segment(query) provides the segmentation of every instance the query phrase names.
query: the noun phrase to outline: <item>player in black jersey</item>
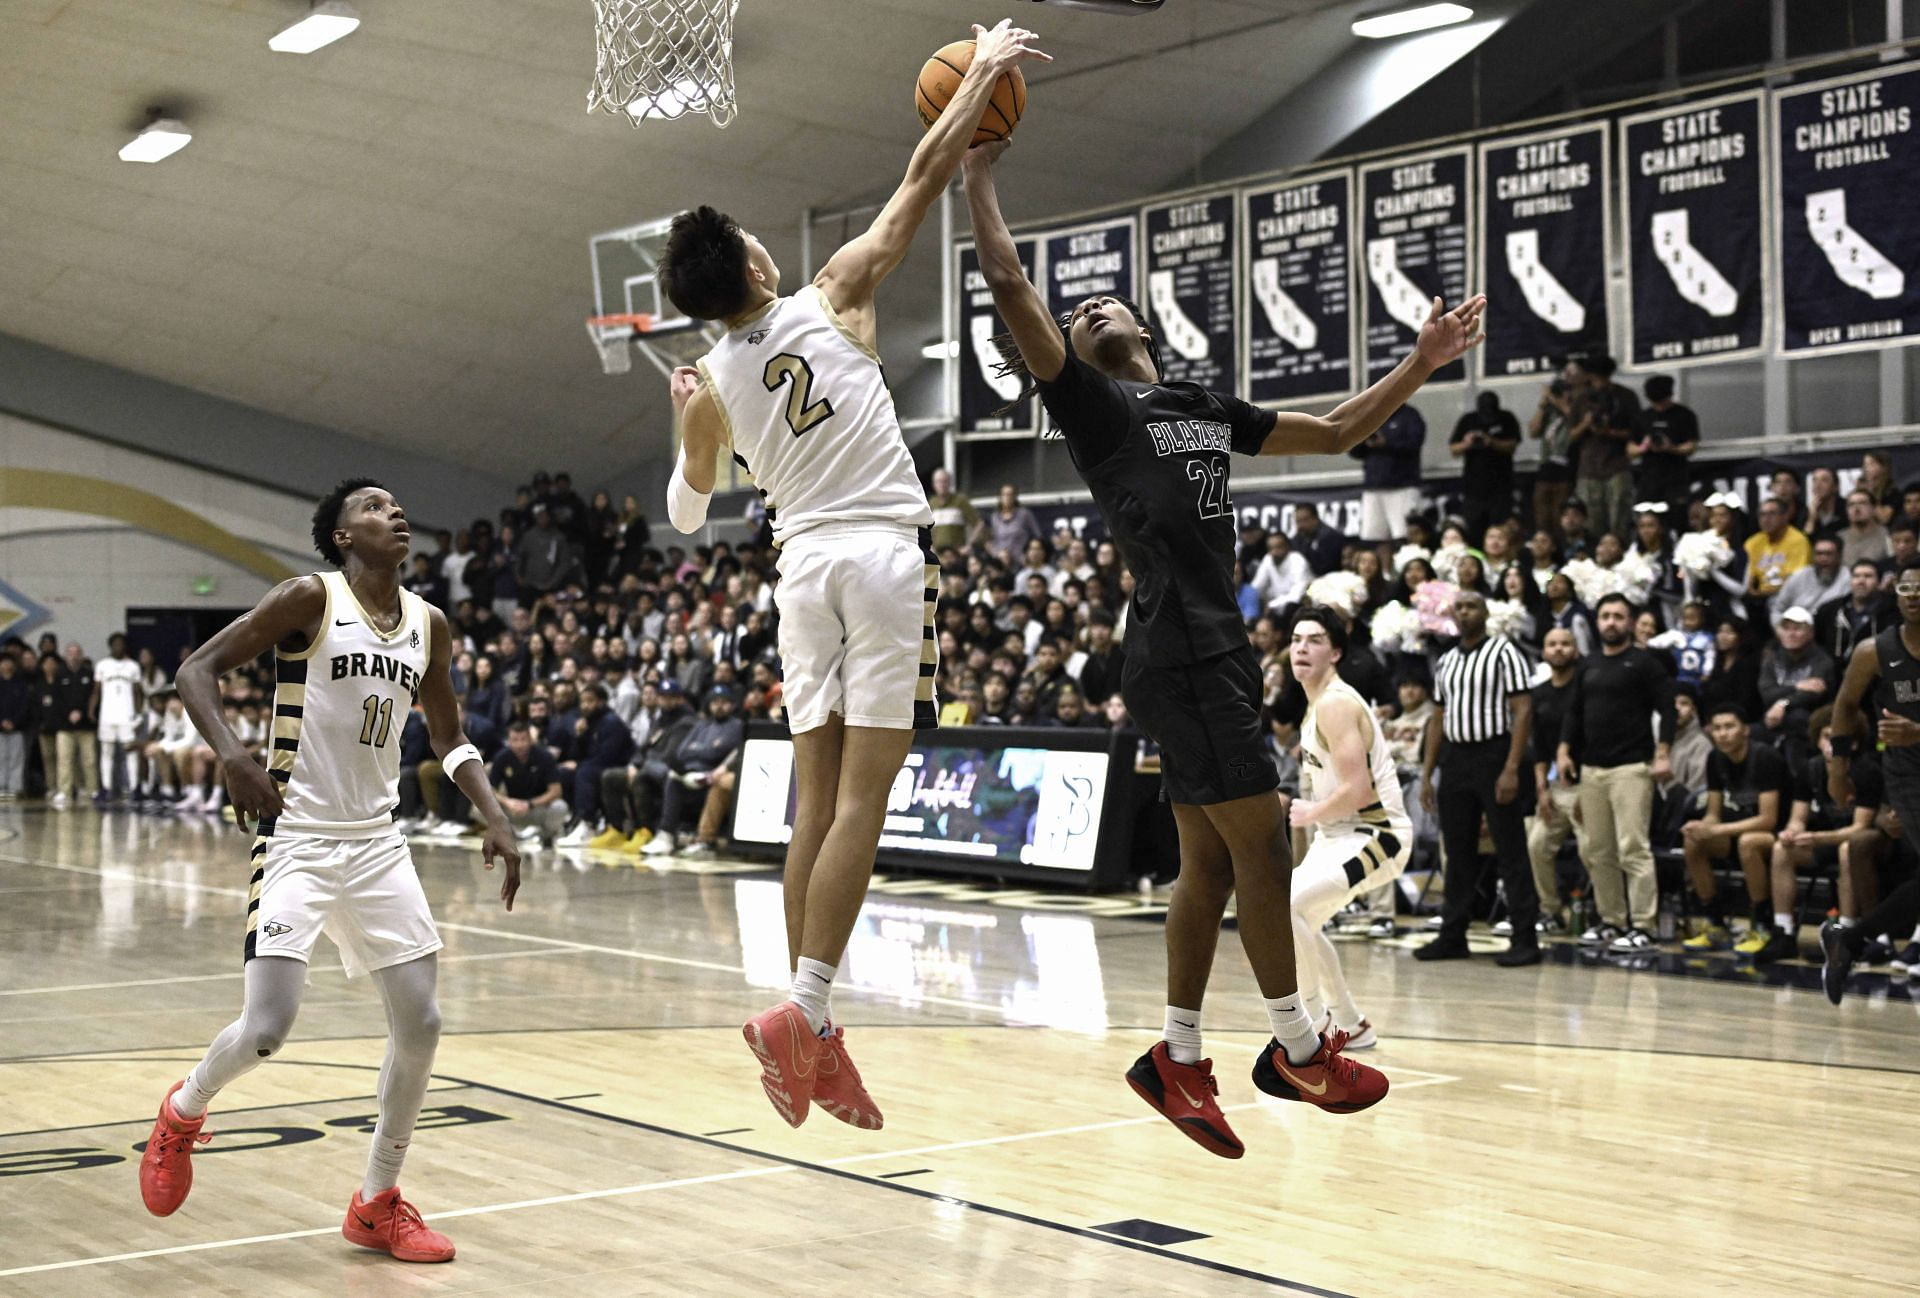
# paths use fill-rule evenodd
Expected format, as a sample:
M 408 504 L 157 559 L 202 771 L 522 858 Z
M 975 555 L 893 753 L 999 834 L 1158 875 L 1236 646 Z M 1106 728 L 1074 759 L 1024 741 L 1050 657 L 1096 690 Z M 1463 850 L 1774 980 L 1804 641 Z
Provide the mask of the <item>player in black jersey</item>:
M 1122 690 L 1130 715 L 1162 748 L 1163 784 L 1179 828 L 1182 871 L 1168 914 L 1169 995 L 1163 1039 L 1127 1073 L 1134 1090 L 1196 1142 L 1223 1157 L 1238 1157 L 1243 1149 L 1219 1112 L 1210 1062 L 1202 1059 L 1199 1013 L 1228 897 L 1237 893 L 1239 932 L 1266 1002 L 1274 1035 L 1254 1076 L 1264 1091 L 1341 1112 L 1376 1102 L 1387 1088 L 1383 1075 L 1340 1055 L 1346 1034 L 1319 1035 L 1299 1005 L 1291 934 L 1289 826 L 1274 767 L 1262 742 L 1260 673 L 1238 610 L 1232 577 L 1235 537 L 1229 455 L 1341 454 L 1373 434 L 1433 373 L 1477 343 L 1484 296 L 1446 312 L 1437 298 L 1414 351 L 1386 377 L 1323 417 L 1275 413 L 1191 384 L 1163 384 L 1153 337 L 1133 304 L 1115 296 L 1093 296 L 1057 322 L 1021 269 L 994 193 L 991 166 L 1005 145 L 991 144 L 972 149 L 963 165 L 980 265 L 1017 351 L 1008 364 L 1032 378 L 1135 581 Z
M 1852 806 L 1855 793 L 1850 762 L 1860 743 L 1878 738 L 1884 794 L 1911 843 L 1920 832 L 1920 564 L 1907 564 L 1898 569 L 1895 591 L 1901 623 L 1856 646 L 1834 704 L 1831 757 L 1828 768 L 1830 797 L 1837 806 Z M 1905 935 L 1920 921 L 1920 879 L 1920 875 L 1904 883 L 1852 926 L 1829 920 L 1820 933 L 1824 961 L 1823 985 L 1830 1002 L 1840 1004 L 1849 972 L 1868 938 L 1883 933 Z M 1871 726 L 1861 706 L 1871 695 L 1874 712 Z

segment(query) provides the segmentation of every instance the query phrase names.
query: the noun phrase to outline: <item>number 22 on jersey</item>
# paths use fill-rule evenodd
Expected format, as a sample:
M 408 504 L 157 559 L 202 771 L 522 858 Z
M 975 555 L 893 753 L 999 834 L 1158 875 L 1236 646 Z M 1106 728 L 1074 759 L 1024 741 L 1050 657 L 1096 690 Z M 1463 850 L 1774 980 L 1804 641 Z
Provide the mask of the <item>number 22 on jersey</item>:
M 1232 502 L 1228 483 L 1230 464 L 1224 460 L 1205 460 L 1191 459 L 1186 462 L 1186 472 L 1189 479 L 1200 483 L 1199 513 L 1202 518 L 1228 517 L 1232 512 Z
M 777 392 L 783 384 L 790 384 L 784 413 L 787 424 L 795 437 L 803 435 L 833 416 L 834 408 L 825 396 L 818 401 L 810 401 L 814 379 L 812 368 L 803 357 L 790 353 L 781 353 L 768 361 L 763 374 L 763 382 L 768 392 Z

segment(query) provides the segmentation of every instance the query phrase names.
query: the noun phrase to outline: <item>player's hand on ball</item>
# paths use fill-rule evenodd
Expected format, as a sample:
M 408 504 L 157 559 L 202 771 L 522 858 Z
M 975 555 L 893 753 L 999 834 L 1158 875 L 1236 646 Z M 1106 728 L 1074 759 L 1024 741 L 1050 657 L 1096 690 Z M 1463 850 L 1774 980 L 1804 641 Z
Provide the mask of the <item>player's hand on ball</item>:
M 513 832 L 508 825 L 489 826 L 484 834 L 481 850 L 486 869 L 493 870 L 496 857 L 505 869 L 500 894 L 506 909 L 511 912 L 519 886 L 521 858 Z
M 687 403 L 697 390 L 700 384 L 699 371 L 693 366 L 678 366 L 671 372 L 669 383 L 670 393 L 676 416 L 683 412 Z
M 284 809 L 279 789 L 266 770 L 254 762 L 251 757 L 242 757 L 226 764 L 224 770 L 229 797 L 237 816 L 246 815 L 256 820 L 278 817 Z
M 963 157 L 963 165 L 968 169 L 982 171 L 989 169 L 1011 145 L 1011 138 L 1006 138 L 986 142 L 970 147 Z
M 991 68 L 1003 69 L 1021 61 L 1052 61 L 1052 57 L 1039 49 L 1035 43 L 1037 36 L 1034 32 L 1013 25 L 1010 19 L 1001 19 L 991 30 L 973 23 L 976 62 L 984 59 Z
M 1480 327 L 1487 300 L 1484 295 L 1476 295 L 1451 311 L 1445 310 L 1442 299 L 1435 297 L 1428 318 L 1419 333 L 1417 349 L 1422 359 L 1434 368 L 1439 368 L 1457 359 L 1485 338 Z

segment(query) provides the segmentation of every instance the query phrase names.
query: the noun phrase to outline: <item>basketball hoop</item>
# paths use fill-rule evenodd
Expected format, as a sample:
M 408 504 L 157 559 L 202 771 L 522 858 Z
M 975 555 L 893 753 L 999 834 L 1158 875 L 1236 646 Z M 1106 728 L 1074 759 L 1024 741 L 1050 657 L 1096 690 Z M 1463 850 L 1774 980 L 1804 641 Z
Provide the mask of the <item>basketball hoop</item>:
M 675 119 L 689 113 L 705 113 L 722 129 L 733 120 L 736 110 L 732 60 L 734 19 L 740 0 L 595 0 L 596 70 L 587 108 L 624 116 L 635 127 L 645 118 Z
M 623 314 L 588 317 L 586 324 L 589 335 L 599 350 L 604 373 L 610 375 L 628 373 L 631 367 L 632 357 L 630 347 L 632 341 L 649 331 L 652 325 L 652 317 L 645 314 Z

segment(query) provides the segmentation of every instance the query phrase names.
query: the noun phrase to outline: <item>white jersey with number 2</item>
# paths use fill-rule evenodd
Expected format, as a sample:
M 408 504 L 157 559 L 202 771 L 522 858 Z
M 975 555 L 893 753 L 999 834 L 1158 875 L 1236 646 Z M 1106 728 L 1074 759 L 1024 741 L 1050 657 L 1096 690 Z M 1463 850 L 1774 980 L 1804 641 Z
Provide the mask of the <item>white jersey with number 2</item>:
M 745 467 L 765 503 L 777 545 L 807 530 L 826 523 L 891 523 L 911 527 L 930 526 L 932 515 L 905 443 L 878 355 L 844 325 L 818 286 L 809 285 L 729 330 L 697 366 L 719 411 L 736 460 Z

